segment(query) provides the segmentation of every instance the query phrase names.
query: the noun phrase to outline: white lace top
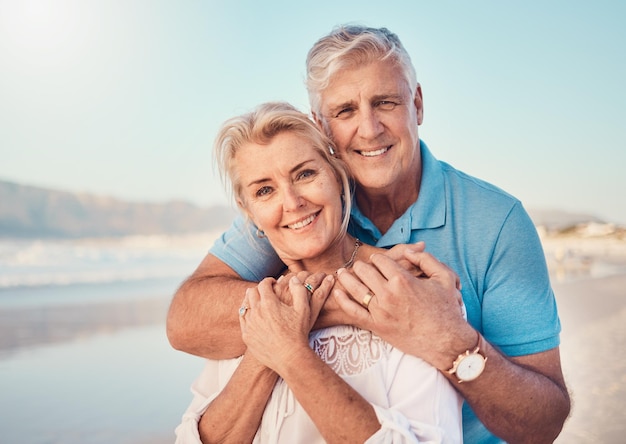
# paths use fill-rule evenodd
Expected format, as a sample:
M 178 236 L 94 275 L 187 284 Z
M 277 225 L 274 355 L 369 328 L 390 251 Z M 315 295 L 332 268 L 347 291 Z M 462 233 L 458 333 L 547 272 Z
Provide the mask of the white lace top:
M 336 326 L 312 332 L 310 342 L 312 349 L 339 375 L 366 399 L 374 408 L 382 427 L 366 443 L 462 443 L 461 398 L 451 385 L 440 372 L 419 358 L 402 353 L 371 332 L 348 326 Z M 325 443 L 313 423 L 282 379 L 279 379 L 268 403 L 253 443 L 299 443 L 306 444 Z M 183 416 L 182 423 L 176 428 L 177 444 L 201 443 L 198 432 L 198 421 L 210 403 L 224 387 L 234 372 L 241 359 L 217 361 L 208 360 L 203 371 L 190 388 L 195 397 Z

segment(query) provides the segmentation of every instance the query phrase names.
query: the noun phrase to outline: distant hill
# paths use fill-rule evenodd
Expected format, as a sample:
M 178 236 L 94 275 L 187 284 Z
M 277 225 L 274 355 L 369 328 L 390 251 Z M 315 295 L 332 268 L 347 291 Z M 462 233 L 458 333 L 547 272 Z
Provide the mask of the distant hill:
M 581 213 L 577 213 L 554 209 L 534 209 L 530 208 L 528 212 L 535 226 L 541 226 L 550 231 L 560 231 L 569 229 L 577 226 L 578 225 L 590 223 L 597 223 L 601 224 L 606 222 L 599 218 L 589 214 Z
M 103 237 L 142 234 L 178 234 L 209 231 L 227 226 L 235 215 L 235 210 L 228 206 L 218 206 L 203 208 L 181 201 L 175 201 L 164 203 L 146 203 L 130 202 L 108 197 L 86 194 L 79 194 L 28 186 L 0 180 L 0 237 L 29 238 L 60 238 Z
M 119 236 L 137 234 L 179 234 L 210 231 L 226 227 L 232 220 L 237 212 L 227 205 L 202 208 L 183 201 L 175 201 L 164 203 L 151 203 L 131 202 L 109 197 L 47 189 L 19 184 L 0 180 L 0 237 L 27 238 L 67 238 Z M 604 223 L 598 218 L 590 214 L 575 213 L 552 209 L 529 209 L 528 211 L 535 225 L 543 227 L 550 231 L 563 231 L 584 223 Z

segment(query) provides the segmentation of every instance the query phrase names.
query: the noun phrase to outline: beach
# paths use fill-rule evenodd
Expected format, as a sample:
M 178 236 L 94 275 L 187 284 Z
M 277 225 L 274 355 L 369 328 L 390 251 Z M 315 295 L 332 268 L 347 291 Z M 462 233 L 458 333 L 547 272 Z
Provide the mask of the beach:
M 152 279 L 106 283 L 78 283 L 69 285 L 0 289 L 0 404 L 0 428 L 3 432 L 3 443 L 84 443 L 158 444 L 174 442 L 174 429 L 191 398 L 189 386 L 202 367 L 202 360 L 171 349 L 165 335 L 165 317 L 171 296 L 182 279 L 183 275 L 160 280 Z M 626 255 L 622 245 L 608 253 L 596 243 L 578 250 L 562 239 L 556 242 L 544 241 L 562 324 L 561 351 L 564 373 L 574 401 L 573 412 L 556 443 L 621 443 L 626 432 L 624 409 L 626 405 L 626 358 L 622 352 L 626 339 Z M 203 252 L 198 251 L 188 263 L 188 271 Z M 567 263 L 561 259 L 561 249 L 569 250 Z
M 623 352 L 626 341 L 626 241 L 621 231 L 592 236 L 587 226 L 582 232 L 565 234 L 543 235 L 542 241 L 551 275 L 552 284 L 557 301 L 562 326 L 561 343 L 560 347 L 563 371 L 573 400 L 572 411 L 563 431 L 556 442 L 560 444 L 622 443 L 626 434 L 626 357 Z
M 626 341 L 626 274 L 594 279 L 583 279 L 554 285 L 563 327 L 561 353 L 564 374 L 572 395 L 573 405 L 571 416 L 557 442 L 565 444 L 584 443 L 622 443 L 626 434 L 626 357 L 623 352 Z

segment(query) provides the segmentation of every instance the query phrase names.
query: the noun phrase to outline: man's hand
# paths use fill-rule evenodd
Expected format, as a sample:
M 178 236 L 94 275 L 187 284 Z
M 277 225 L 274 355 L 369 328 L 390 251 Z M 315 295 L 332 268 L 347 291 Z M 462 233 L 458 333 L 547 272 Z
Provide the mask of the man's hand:
M 398 244 L 387 250 L 384 254 L 388 257 L 394 260 L 403 268 L 410 272 L 416 277 L 425 275 L 424 273 L 404 256 L 407 251 L 422 252 L 425 250 L 425 243 L 421 241 L 414 244 Z
M 475 345 L 476 333 L 463 317 L 462 301 L 458 276 L 448 267 L 423 250 L 423 245 L 416 248 L 403 248 L 404 258 L 423 273 L 418 278 L 385 254 L 373 254 L 370 265 L 361 261 L 354 264 L 352 272 L 341 271 L 338 279 L 346 291 L 335 290 L 334 295 L 338 303 L 359 327 L 373 331 L 395 347 L 407 353 L 420 357 L 441 370 L 448 370 L 455 350 L 465 350 Z M 368 291 L 374 295 L 367 309 L 360 305 Z

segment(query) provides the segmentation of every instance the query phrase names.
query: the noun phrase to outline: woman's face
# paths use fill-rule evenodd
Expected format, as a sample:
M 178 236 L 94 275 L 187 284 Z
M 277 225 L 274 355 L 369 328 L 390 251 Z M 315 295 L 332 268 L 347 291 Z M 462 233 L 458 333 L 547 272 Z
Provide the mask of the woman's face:
M 246 144 L 239 149 L 235 157 L 235 172 L 239 177 L 242 185 L 241 200 L 250 217 L 260 229 L 264 231 L 275 250 L 283 260 L 298 260 L 316 257 L 327 249 L 335 239 L 340 229 L 342 220 L 341 187 L 330 166 L 314 148 L 311 142 L 302 136 L 289 132 L 279 133 L 267 146 L 251 143 Z

